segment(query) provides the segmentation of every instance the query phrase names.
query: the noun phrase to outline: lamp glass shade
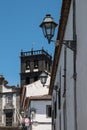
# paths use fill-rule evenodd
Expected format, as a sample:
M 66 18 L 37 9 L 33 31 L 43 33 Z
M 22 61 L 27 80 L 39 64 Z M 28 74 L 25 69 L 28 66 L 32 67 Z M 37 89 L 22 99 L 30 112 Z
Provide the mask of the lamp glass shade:
M 21 115 L 23 119 L 24 117 L 24 111 L 21 111 Z
M 37 113 L 36 112 L 36 109 L 35 108 L 31 108 L 30 112 L 33 114 Z
M 50 43 L 51 40 L 54 35 L 55 29 L 57 25 L 57 22 L 56 24 L 50 14 L 47 14 L 45 18 L 44 17 L 43 21 L 40 26 L 42 28 L 43 32 L 43 33 L 46 39 L 47 38 L 48 39 L 48 43 Z
M 43 85 L 46 83 L 48 75 L 46 74 L 48 73 L 42 72 L 40 76 L 40 80 Z

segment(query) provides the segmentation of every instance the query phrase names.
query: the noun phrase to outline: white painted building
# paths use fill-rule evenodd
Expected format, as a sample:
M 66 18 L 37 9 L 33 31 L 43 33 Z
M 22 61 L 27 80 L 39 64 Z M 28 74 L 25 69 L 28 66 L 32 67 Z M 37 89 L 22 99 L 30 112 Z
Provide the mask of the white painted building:
M 33 129 L 38 130 L 36 129 L 43 130 L 41 129 L 47 130 L 51 130 L 51 122 L 52 124 L 51 117 L 51 97 L 52 96 L 48 95 L 49 90 L 50 76 L 48 76 L 46 84 L 43 86 L 40 81 L 40 80 L 37 81 L 28 85 L 26 85 L 22 88 L 21 101 L 21 108 L 22 106 L 24 110 L 24 114 L 25 118 L 27 117 L 29 118 L 31 123 L 30 124 L 27 128 L 27 129 L 31 130 Z M 32 117 L 32 111 L 33 107 L 35 111 L 35 114 L 33 118 Z M 26 127 L 26 122 L 25 125 Z
M 27 102 L 28 104 L 27 103 L 28 107 L 28 111 L 27 116 L 30 117 L 30 121 L 28 129 L 30 130 L 34 129 L 35 130 L 39 130 L 37 129 L 42 130 L 42 129 L 47 130 L 51 130 L 51 121 L 52 123 L 51 118 L 51 96 L 49 95 L 45 95 L 41 96 L 33 96 L 32 98 L 32 96 L 28 98 Z
M 19 87 L 11 86 L 7 86 L 7 82 L 2 75 L 1 77 L 0 75 L 0 127 L 3 126 L 18 126 L 19 124 L 19 117 L 20 105 L 19 101 L 20 103 L 20 89 Z
M 87 35 L 86 37 L 87 31 L 87 25 L 86 27 L 87 19 L 86 15 L 87 9 L 87 0 L 75 0 L 76 4 L 76 15 L 75 19 L 76 25 L 74 22 L 74 24 L 77 27 L 74 26 L 75 31 L 73 34 L 73 4 L 73 0 L 67 0 L 65 1 L 63 0 L 62 3 L 61 15 L 60 20 L 58 34 L 57 40 L 73 40 L 75 34 L 76 32 L 77 37 L 77 41 L 76 42 L 77 46 L 76 55 L 73 54 L 75 54 L 70 48 L 66 48 L 64 45 L 56 47 L 55 50 L 54 61 L 53 65 L 51 81 L 50 85 L 50 89 L 49 93 L 52 94 L 52 107 L 53 113 L 57 113 L 56 116 L 53 117 L 53 124 L 52 128 L 58 130 L 86 130 L 87 128 L 87 105 L 86 101 L 87 95 L 87 85 L 86 81 L 87 73 L 87 66 L 86 68 L 87 60 Z
M 48 76 L 46 84 L 45 84 L 43 88 L 43 86 L 40 81 L 41 80 L 39 80 L 28 85 L 26 85 L 22 87 L 21 100 L 21 107 L 23 107 L 23 109 L 26 109 L 25 106 L 26 103 L 25 102 L 27 97 L 36 96 L 47 95 L 49 91 L 49 90 L 50 76 Z

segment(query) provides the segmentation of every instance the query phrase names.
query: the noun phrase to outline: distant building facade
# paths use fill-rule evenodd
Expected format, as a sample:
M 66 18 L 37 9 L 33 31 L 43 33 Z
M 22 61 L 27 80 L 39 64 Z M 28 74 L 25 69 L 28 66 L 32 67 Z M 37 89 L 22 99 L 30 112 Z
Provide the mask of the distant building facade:
M 28 117 L 29 118 L 31 123 L 27 126 L 27 130 L 33 130 L 31 129 L 39 130 L 45 129 L 43 130 L 51 130 L 51 97 L 52 96 L 48 95 L 49 90 L 50 78 L 52 67 L 52 58 L 47 52 L 42 49 L 43 50 L 32 51 L 34 50 L 27 52 L 21 52 L 21 86 L 21 98 L 20 105 L 21 107 L 24 111 L 24 118 Z M 44 71 L 48 73 L 47 81 L 46 82 L 44 86 L 42 85 L 40 80 L 39 77 L 42 72 L 43 71 Z M 34 114 L 31 112 L 34 107 L 35 111 L 35 115 L 31 115 Z M 26 126 L 26 123 L 25 124 Z M 36 125 L 38 126 L 35 126 Z
M 45 129 L 43 130 L 51 130 L 51 121 L 52 123 L 51 116 L 51 96 L 49 95 L 45 95 L 41 96 L 37 96 L 29 97 L 28 96 L 26 105 L 28 105 L 27 113 L 27 117 L 29 117 L 30 121 L 30 125 L 26 128 L 29 128 L 26 130 L 32 130 L 32 129 L 36 130 L 40 129 L 39 130 Z
M 21 93 L 21 97 L 20 104 L 21 108 L 23 108 L 25 112 L 25 114 L 28 106 L 26 108 L 26 100 L 28 97 L 32 97 L 39 96 L 39 97 L 44 95 L 48 95 L 49 90 L 49 86 L 48 88 L 50 81 L 50 76 L 49 76 L 46 83 L 44 87 L 43 86 L 40 81 L 40 80 L 37 81 L 28 85 L 26 85 L 23 87 L 22 88 Z
M 0 77 L 0 126 L 18 126 L 19 124 L 19 119 L 18 115 L 20 110 L 20 88 L 15 86 L 7 86 L 7 82 L 8 83 L 2 75 Z
M 22 87 L 21 102 L 21 108 L 23 108 L 24 112 L 24 116 L 25 118 L 29 118 L 29 125 L 27 126 L 27 130 L 31 130 L 33 129 L 37 130 L 37 129 L 41 130 L 42 129 L 47 130 L 51 130 L 52 123 L 51 116 L 52 116 L 51 109 L 52 108 L 51 105 L 51 97 L 52 96 L 48 95 L 49 89 L 50 78 L 49 76 L 47 82 L 43 88 L 43 86 L 40 81 L 40 80 L 37 81 L 28 85 L 24 85 L 26 86 Z M 25 122 L 25 126 L 27 125 Z
M 21 60 L 20 66 L 21 66 L 20 78 L 20 82 L 21 86 L 27 85 L 36 81 L 39 79 L 39 75 L 40 75 L 42 71 L 48 71 L 46 72 L 51 73 L 52 67 L 52 56 L 49 55 L 48 52 L 47 53 L 44 49 L 40 50 L 35 50 L 34 52 L 33 48 L 31 51 L 23 52 L 21 52 L 20 60 Z

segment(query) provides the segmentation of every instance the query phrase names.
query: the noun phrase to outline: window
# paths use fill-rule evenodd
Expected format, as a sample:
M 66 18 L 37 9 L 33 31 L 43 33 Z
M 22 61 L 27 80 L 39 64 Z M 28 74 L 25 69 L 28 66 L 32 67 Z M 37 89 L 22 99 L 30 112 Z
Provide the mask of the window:
M 12 104 L 13 100 L 12 102 L 13 98 L 13 97 L 14 96 L 10 95 L 8 97 L 8 102 L 11 106 Z
M 28 77 L 26 77 L 26 84 L 30 84 L 30 78 Z
M 6 114 L 6 126 L 12 126 L 13 113 L 11 112 L 7 113 Z
M 7 95 L 6 98 L 6 103 L 9 103 L 7 104 L 12 105 L 13 99 L 13 95 Z
M 38 61 L 36 59 L 34 62 L 34 68 L 38 68 Z
M 38 80 L 38 76 L 37 76 L 35 77 L 34 78 L 34 82 Z
M 49 63 L 48 70 L 50 73 L 50 65 Z
M 26 61 L 26 70 L 29 70 L 30 68 L 30 62 L 28 61 Z
M 45 63 L 45 69 L 47 69 L 47 60 Z
M 47 105 L 46 108 L 46 113 L 47 117 L 51 117 L 51 105 Z

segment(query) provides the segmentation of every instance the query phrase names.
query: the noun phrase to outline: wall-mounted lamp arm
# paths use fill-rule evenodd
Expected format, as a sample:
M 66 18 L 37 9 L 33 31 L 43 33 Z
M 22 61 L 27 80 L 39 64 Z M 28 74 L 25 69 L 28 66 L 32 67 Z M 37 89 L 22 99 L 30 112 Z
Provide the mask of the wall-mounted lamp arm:
M 72 51 L 76 51 L 76 41 L 74 40 L 51 40 L 51 42 L 54 42 L 55 46 L 58 46 L 63 44 L 64 45 L 68 48 L 72 50 Z

